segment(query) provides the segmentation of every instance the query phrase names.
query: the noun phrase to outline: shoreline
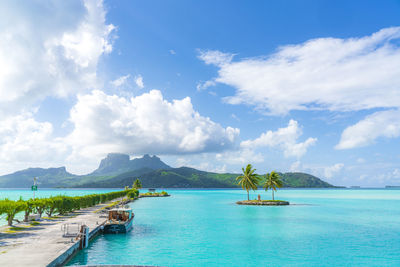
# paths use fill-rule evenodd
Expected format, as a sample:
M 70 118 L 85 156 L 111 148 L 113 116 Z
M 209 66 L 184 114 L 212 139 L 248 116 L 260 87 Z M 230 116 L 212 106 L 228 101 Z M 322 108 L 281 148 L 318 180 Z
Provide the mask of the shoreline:
M 62 216 L 42 217 L 41 220 L 33 222 L 23 222 L 10 226 L 0 226 L 0 266 L 7 266 L 11 263 L 15 266 L 60 266 L 73 256 L 79 246 L 80 241 L 70 237 L 64 237 L 61 228 L 63 224 L 86 224 L 89 228 L 89 237 L 90 239 L 97 235 L 101 226 L 106 220 L 106 218 L 101 218 L 101 210 L 109 206 L 116 201 L 114 200 L 91 207 L 78 210 Z

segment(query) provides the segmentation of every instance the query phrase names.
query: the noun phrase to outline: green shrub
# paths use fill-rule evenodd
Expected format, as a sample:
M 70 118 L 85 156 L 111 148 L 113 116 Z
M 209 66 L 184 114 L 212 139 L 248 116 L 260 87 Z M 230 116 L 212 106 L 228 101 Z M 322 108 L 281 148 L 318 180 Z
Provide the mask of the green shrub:
M 139 194 L 138 190 L 134 189 L 128 189 L 130 190 L 119 191 L 100 194 L 93 194 L 82 196 L 73 197 L 67 196 L 55 196 L 55 197 L 31 199 L 27 201 L 21 199 L 17 201 L 10 200 L 8 199 L 0 200 L 0 215 L 5 214 L 7 215 L 8 224 L 11 225 L 16 214 L 23 211 L 25 212 L 25 219 L 26 221 L 29 215 L 34 211 L 38 213 L 41 218 L 43 211 L 50 217 L 56 212 L 61 215 L 63 215 L 75 210 L 88 207 L 94 206 L 100 203 L 104 203 L 111 200 L 122 197 L 136 198 Z

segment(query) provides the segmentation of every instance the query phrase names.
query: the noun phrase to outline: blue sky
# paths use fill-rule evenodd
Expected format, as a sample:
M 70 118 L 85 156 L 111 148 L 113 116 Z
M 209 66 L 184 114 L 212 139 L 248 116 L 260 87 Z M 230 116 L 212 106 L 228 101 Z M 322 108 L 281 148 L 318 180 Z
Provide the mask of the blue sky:
M 400 17 L 400 1 L 221 1 L 108 1 L 28 2 L 24 5 L 3 1 L 0 10 L 0 173 L 4 174 L 28 167 L 52 167 L 65 165 L 69 171 L 80 174 L 87 173 L 96 168 L 100 159 L 110 152 L 122 152 L 137 157 L 147 153 L 158 155 L 172 167 L 189 166 L 204 170 L 222 172 L 237 172 L 248 163 L 252 163 L 261 174 L 272 170 L 308 172 L 336 185 L 382 186 L 400 183 Z

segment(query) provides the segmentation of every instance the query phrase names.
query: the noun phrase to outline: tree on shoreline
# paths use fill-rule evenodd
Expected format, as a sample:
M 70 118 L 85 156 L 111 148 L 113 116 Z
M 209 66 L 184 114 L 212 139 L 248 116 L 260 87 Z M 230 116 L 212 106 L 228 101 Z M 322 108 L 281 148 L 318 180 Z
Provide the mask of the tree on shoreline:
M 247 197 L 249 201 L 249 190 L 257 190 L 257 186 L 259 182 L 260 179 L 258 175 L 254 173 L 256 169 L 252 169 L 252 165 L 250 164 L 249 163 L 246 167 L 246 169 L 242 168 L 243 174 L 243 175 L 237 177 L 236 180 L 241 187 L 245 190 L 247 191 Z
M 267 173 L 266 176 L 266 181 L 264 185 L 265 191 L 269 191 L 267 190 L 270 189 L 272 190 L 272 200 L 274 200 L 274 191 L 278 190 L 277 189 L 277 188 L 281 188 L 283 185 L 283 183 L 279 175 L 279 174 L 274 171 L 270 172 L 272 173 Z
M 141 189 L 142 187 L 141 181 L 137 178 L 134 182 L 132 188 L 137 189 Z
M 13 223 L 14 218 L 16 214 L 20 212 L 25 210 L 26 206 L 26 205 L 25 201 L 22 200 L 14 201 L 7 199 L 5 199 L 1 201 L 0 206 L 0 214 L 5 213 L 6 215 L 6 219 L 8 222 L 8 226 L 11 226 Z

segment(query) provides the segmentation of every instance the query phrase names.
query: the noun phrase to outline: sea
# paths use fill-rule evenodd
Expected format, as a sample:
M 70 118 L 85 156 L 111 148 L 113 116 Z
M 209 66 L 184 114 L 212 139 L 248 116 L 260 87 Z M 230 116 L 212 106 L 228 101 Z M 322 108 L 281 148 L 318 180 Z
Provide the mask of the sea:
M 167 189 L 172 197 L 160 198 L 142 198 L 130 204 L 135 214 L 133 230 L 126 234 L 108 235 L 100 235 L 92 241 L 88 248 L 80 251 L 67 265 L 89 265 L 112 264 L 163 266 L 400 266 L 400 190 L 396 189 L 281 189 L 276 192 L 275 198 L 290 201 L 290 206 L 245 206 L 234 204 L 239 200 L 248 198 L 244 190 L 187 190 Z M 260 190 L 249 195 L 254 200 L 259 193 L 263 199 L 271 199 L 271 193 Z M 88 192 L 108 192 L 97 190 L 64 190 L 64 194 L 82 194 Z M 12 192 L 1 190 L 2 194 Z M 55 194 L 50 191 L 45 194 Z

